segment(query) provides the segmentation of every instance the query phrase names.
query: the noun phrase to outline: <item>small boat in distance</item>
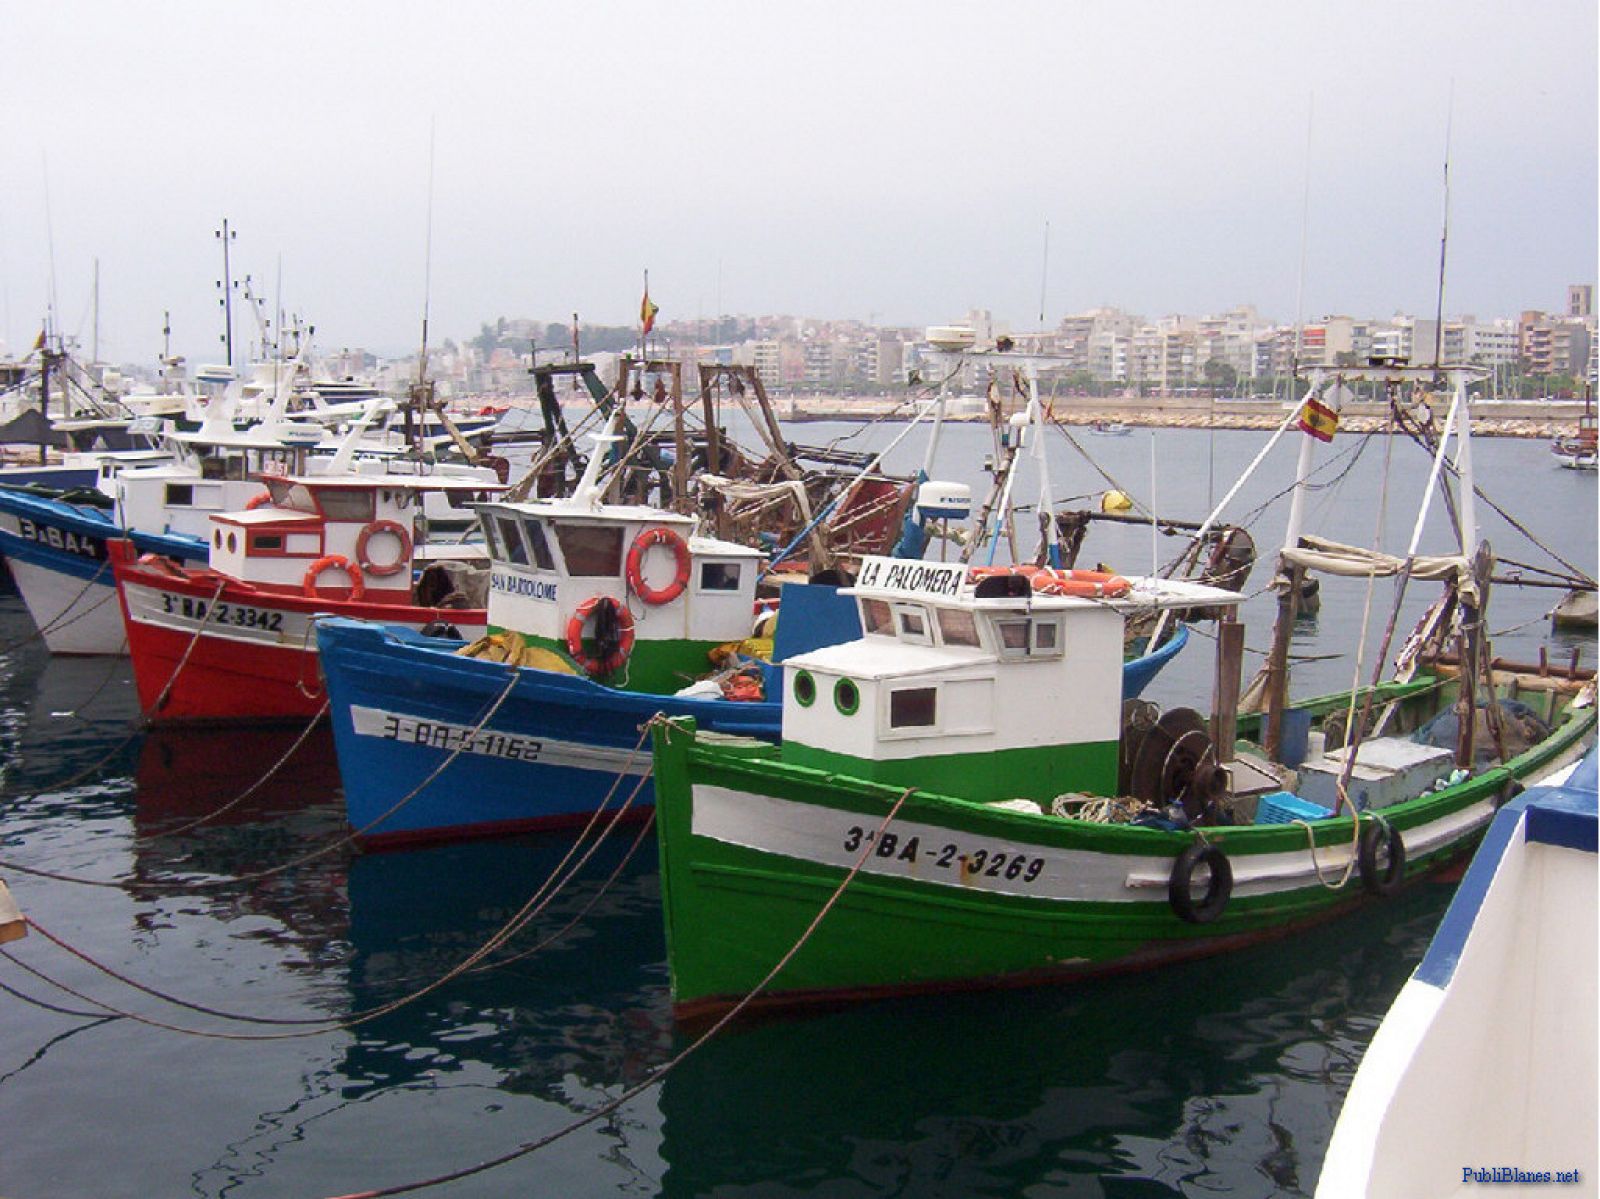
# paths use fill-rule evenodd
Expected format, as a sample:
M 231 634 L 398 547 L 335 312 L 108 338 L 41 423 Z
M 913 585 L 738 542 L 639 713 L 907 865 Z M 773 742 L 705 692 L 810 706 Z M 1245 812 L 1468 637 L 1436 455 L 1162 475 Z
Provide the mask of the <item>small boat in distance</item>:
M 1090 428 L 1092 434 L 1103 436 L 1122 436 L 1130 433 L 1130 426 L 1120 421 L 1100 419 L 1093 422 Z
M 1551 451 L 1560 466 L 1570 469 L 1595 470 L 1600 462 L 1600 432 L 1597 428 L 1597 419 L 1593 404 L 1593 394 L 1590 390 L 1585 397 L 1585 410 L 1579 417 L 1574 433 L 1558 437 L 1552 442 Z

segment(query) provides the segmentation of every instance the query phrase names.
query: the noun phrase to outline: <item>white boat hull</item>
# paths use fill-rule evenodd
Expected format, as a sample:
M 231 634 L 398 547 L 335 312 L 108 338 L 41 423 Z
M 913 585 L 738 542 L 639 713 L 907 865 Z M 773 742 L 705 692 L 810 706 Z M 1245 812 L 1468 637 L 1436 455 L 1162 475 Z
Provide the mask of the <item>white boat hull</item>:
M 1566 843 L 1542 830 L 1530 834 L 1531 813 L 1504 812 L 1501 819 L 1515 822 L 1495 862 L 1495 833 L 1486 841 L 1423 964 L 1398 996 L 1366 1052 L 1333 1136 L 1316 1193 L 1319 1199 L 1409 1199 L 1501 1193 L 1595 1194 L 1600 1148 L 1597 1144 L 1597 1012 L 1600 1002 L 1596 947 L 1600 921 L 1591 806 L 1587 846 Z

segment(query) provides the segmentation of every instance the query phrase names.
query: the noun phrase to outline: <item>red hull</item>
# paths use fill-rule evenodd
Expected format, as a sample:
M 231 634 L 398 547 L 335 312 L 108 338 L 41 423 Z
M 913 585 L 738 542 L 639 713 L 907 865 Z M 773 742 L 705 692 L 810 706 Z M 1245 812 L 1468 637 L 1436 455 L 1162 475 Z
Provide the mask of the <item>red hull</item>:
M 469 640 L 485 631 L 486 613 L 481 609 L 442 609 L 268 592 L 207 570 L 177 568 L 168 563 L 140 564 L 113 542 L 113 565 L 139 700 L 144 713 L 153 723 L 260 720 L 307 720 L 321 712 L 326 698 L 318 663 L 313 618 L 320 613 L 420 627 L 433 622 L 451 623 Z

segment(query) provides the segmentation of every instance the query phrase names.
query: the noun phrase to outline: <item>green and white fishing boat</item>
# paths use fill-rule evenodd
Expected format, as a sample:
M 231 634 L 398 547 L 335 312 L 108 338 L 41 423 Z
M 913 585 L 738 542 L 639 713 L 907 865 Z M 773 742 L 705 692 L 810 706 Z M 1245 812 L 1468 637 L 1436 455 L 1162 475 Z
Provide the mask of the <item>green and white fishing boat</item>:
M 1500 803 L 1526 780 L 1580 755 L 1595 729 L 1593 672 L 1514 667 L 1490 658 L 1483 622 L 1490 559 L 1476 541 L 1470 502 L 1459 505 L 1456 529 L 1463 552 L 1445 557 L 1394 556 L 1302 537 L 1297 502 L 1279 561 L 1279 627 L 1265 674 L 1262 711 L 1240 713 L 1242 624 L 1233 617 L 1241 596 L 1193 582 L 868 559 L 853 590 L 866 632 L 860 640 L 794 657 L 784 664 L 782 745 L 704 734 L 685 721 L 658 720 L 655 735 L 657 817 L 672 999 L 678 1016 L 691 1019 L 737 1003 L 788 1004 L 984 985 L 1016 985 L 1081 974 L 1140 968 L 1246 946 L 1373 901 L 1468 854 Z M 1402 647 L 1397 674 L 1321 699 L 1287 699 L 1289 637 L 1305 571 L 1442 581 L 1445 593 Z M 1209 714 L 1120 699 L 1125 621 L 1220 609 L 1216 683 Z M 1454 428 L 1464 493 L 1471 495 L 1464 372 L 1460 373 L 1428 489 L 1431 496 Z M 1289 413 L 1273 442 L 1298 418 L 1310 435 L 1300 457 L 1300 481 L 1340 391 L 1317 379 L 1316 408 Z

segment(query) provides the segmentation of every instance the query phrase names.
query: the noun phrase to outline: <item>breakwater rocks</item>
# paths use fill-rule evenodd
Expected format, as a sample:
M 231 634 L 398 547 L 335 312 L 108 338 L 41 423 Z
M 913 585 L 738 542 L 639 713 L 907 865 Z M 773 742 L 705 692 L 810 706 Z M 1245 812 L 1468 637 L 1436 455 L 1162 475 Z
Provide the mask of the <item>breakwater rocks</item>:
M 1287 409 L 1279 403 L 1256 401 L 1218 401 L 1213 405 L 1186 399 L 1149 399 L 1137 401 L 1056 401 L 1052 404 L 1052 414 L 1060 424 L 1092 430 L 1094 425 L 1114 422 L 1132 428 L 1173 428 L 1243 430 L 1271 430 L 1283 421 Z M 1474 403 L 1473 432 L 1477 436 L 1549 439 L 1573 433 L 1583 406 L 1579 401 L 1485 401 Z M 809 397 L 779 400 L 776 407 L 785 422 L 874 420 L 895 414 L 908 416 L 907 405 L 878 398 Z M 1382 404 L 1359 402 L 1347 405 L 1341 413 L 1340 431 L 1364 434 L 1384 428 L 1388 414 Z M 961 421 L 987 420 L 982 402 L 959 397 L 951 402 L 946 419 Z M 1442 422 L 1447 400 L 1435 411 Z

